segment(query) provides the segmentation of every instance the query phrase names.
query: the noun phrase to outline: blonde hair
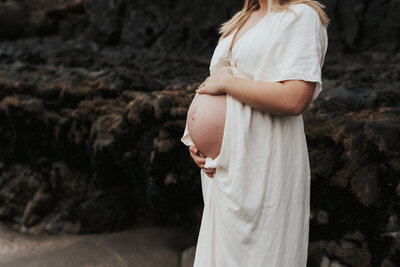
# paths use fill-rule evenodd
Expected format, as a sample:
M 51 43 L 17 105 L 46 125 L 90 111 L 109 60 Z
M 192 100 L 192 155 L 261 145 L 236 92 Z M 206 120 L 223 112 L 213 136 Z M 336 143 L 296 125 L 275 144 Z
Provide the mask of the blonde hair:
M 227 36 L 232 33 L 233 30 L 245 23 L 250 16 L 252 12 L 260 8 L 259 1 L 257 0 L 245 0 L 243 8 L 238 12 L 229 20 L 221 25 L 219 29 L 219 33 L 221 34 L 219 41 Z M 325 12 L 324 13 L 325 6 L 319 2 L 315 0 L 268 0 L 268 13 L 270 10 L 279 11 L 287 10 L 290 6 L 303 3 L 308 5 L 315 9 L 319 15 L 323 25 L 326 27 L 328 27 L 330 20 Z

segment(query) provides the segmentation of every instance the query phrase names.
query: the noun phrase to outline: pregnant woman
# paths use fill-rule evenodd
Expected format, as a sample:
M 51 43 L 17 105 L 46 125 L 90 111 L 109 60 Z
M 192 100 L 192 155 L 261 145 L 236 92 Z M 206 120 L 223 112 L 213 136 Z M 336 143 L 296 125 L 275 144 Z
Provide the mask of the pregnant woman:
M 200 168 L 204 206 L 195 255 L 194 267 L 305 267 L 307 262 L 310 206 L 310 168 L 302 114 L 308 104 L 317 98 L 322 89 L 321 72 L 328 44 L 327 29 L 329 21 L 320 3 L 312 0 L 246 0 L 243 9 L 220 27 L 221 36 L 213 54 L 210 65 L 210 74 L 196 91 L 196 95 L 189 109 L 184 133 L 180 141 L 189 147 L 191 156 Z

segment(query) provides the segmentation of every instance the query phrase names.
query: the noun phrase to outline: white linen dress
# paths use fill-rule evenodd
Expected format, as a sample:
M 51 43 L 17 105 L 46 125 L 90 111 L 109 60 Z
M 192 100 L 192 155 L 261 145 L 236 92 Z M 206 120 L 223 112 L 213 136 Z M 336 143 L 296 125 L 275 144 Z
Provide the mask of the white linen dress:
M 201 170 L 202 191 L 204 203 L 204 207 L 195 255 L 194 267 L 305 267 L 307 262 L 310 206 L 310 173 L 309 160 L 302 115 L 294 116 L 276 115 L 259 111 L 227 95 L 227 108 L 221 153 L 214 159 L 207 157 L 205 167 L 217 169 L 212 179 Z M 271 11 L 237 41 L 232 50 L 232 67 L 233 75 L 247 79 L 271 82 L 287 80 L 300 80 L 316 82 L 312 102 L 316 99 L 322 89 L 321 72 L 328 44 L 327 31 L 315 10 L 306 4 L 296 4 L 290 8 L 294 13 L 287 11 Z M 236 30 L 220 41 L 214 51 L 210 65 L 210 75 L 222 67 L 231 65 L 228 58 L 229 48 Z M 188 135 L 187 123 L 181 140 L 187 147 L 194 144 Z

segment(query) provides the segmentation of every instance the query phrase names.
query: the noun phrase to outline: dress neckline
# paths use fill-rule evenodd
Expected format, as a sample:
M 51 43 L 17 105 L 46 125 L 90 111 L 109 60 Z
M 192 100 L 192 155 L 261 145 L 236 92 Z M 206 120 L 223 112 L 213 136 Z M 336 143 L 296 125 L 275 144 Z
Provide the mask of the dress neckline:
M 267 17 L 270 12 L 266 12 L 268 13 L 262 17 L 257 23 L 248 30 L 237 40 L 236 41 L 234 45 L 233 44 L 233 39 L 234 40 L 239 29 L 239 27 L 236 28 L 232 34 L 233 34 L 233 36 L 230 42 L 229 49 L 230 52 L 234 52 L 233 51 L 236 46 L 243 38 L 244 37 L 255 28 Z M 243 26 L 242 24 L 241 26 Z M 233 46 L 232 48 L 232 44 Z
M 232 64 L 232 52 L 230 49 L 228 52 L 228 56 L 227 56 L 231 66 Z

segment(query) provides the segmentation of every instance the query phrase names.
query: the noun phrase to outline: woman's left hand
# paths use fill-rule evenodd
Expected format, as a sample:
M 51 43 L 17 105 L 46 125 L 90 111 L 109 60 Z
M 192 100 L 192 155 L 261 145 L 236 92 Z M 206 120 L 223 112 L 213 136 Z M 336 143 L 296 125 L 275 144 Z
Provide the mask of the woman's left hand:
M 206 78 L 206 80 L 200 85 L 196 91 L 196 93 L 202 94 L 203 93 L 215 95 L 223 94 L 225 93 L 224 91 L 225 85 L 228 80 L 234 76 L 230 67 L 223 67 L 212 75 Z

